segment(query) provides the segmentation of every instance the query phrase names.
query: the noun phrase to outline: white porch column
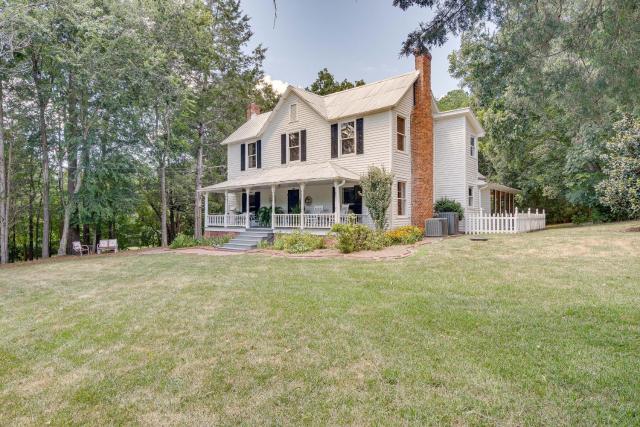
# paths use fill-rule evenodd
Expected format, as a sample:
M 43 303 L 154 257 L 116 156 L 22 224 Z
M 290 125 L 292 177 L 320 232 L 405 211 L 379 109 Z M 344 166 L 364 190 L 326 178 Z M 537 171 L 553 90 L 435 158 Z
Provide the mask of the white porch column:
M 304 194 L 305 184 L 301 182 L 300 187 L 300 228 L 304 230 L 304 208 L 305 204 L 304 200 L 305 198 Z
M 250 205 L 249 201 L 250 193 L 250 188 L 246 188 L 245 190 L 246 196 L 246 202 L 245 223 L 245 228 L 248 229 L 250 228 Z
M 272 230 L 275 230 L 275 213 L 276 209 L 275 198 L 275 185 L 271 185 L 271 218 Z
M 224 224 L 224 228 L 227 228 L 228 222 L 228 190 L 225 190 L 224 195 L 224 213 L 223 218 Z
M 208 192 L 205 192 L 204 197 L 204 227 L 206 228 L 208 225 L 208 211 L 209 213 L 208 204 Z
M 335 224 L 341 223 L 340 222 L 340 193 L 339 188 L 340 190 L 339 184 L 336 180 L 334 183 L 335 194 L 334 197 L 334 203 L 335 207 L 334 212 L 334 220 Z

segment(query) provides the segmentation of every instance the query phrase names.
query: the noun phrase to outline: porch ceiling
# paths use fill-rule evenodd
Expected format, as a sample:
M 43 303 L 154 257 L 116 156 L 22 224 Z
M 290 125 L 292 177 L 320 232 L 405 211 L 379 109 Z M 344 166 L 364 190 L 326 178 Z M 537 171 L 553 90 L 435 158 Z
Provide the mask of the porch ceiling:
M 359 181 L 361 176 L 332 162 L 322 162 L 324 163 L 306 164 L 297 164 L 284 167 L 280 167 L 251 171 L 240 176 L 217 184 L 202 188 L 201 192 L 219 192 L 227 190 L 237 190 L 245 188 L 261 187 L 274 185 L 287 184 L 322 182 L 341 180 L 350 181 Z

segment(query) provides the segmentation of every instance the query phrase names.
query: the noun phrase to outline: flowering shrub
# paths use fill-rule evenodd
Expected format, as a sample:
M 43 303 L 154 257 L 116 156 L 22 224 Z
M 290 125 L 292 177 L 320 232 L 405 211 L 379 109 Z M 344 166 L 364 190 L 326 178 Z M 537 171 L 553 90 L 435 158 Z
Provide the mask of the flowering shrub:
M 369 248 L 368 241 L 370 240 L 373 233 L 371 229 L 361 224 L 335 224 L 332 229 L 336 236 L 336 248 L 343 253 L 349 253 L 364 250 Z
M 231 235 L 223 235 L 212 237 L 204 237 L 200 239 L 195 239 L 193 236 L 179 233 L 170 244 L 170 248 L 175 249 L 188 247 L 201 246 L 213 246 L 215 247 L 223 245 L 231 240 Z
M 272 247 L 277 250 L 283 250 L 289 253 L 302 253 L 324 248 L 325 245 L 323 236 L 319 236 L 306 232 L 295 231 L 291 233 L 282 233 L 276 234 L 275 239 Z
M 391 244 L 412 244 L 422 240 L 424 233 L 424 229 L 420 227 L 414 226 L 402 226 L 395 229 L 386 232 L 386 237 L 390 240 Z

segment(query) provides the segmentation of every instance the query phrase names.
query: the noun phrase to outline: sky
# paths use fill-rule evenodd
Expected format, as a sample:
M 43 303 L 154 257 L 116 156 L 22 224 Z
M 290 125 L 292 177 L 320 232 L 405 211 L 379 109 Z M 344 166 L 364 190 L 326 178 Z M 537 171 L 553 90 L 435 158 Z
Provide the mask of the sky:
M 420 21 L 428 21 L 432 14 L 429 9 L 413 7 L 405 12 L 392 5 L 392 0 L 277 0 L 277 16 L 274 23 L 274 8 L 272 0 L 241 0 L 242 9 L 251 19 L 251 25 L 254 32 L 251 48 L 259 43 L 268 48 L 264 65 L 266 80 L 271 81 L 276 89 L 283 90 L 287 83 L 295 86 L 306 87 L 316 79 L 318 71 L 326 67 L 339 80 L 354 80 L 363 79 L 368 83 L 405 73 L 414 69 L 413 57 L 399 57 L 401 45 L 408 33 L 415 29 Z M 448 74 L 448 54 L 459 47 L 460 39 L 452 36 L 445 46 L 432 49 L 432 89 L 437 99 L 458 86 L 458 81 Z

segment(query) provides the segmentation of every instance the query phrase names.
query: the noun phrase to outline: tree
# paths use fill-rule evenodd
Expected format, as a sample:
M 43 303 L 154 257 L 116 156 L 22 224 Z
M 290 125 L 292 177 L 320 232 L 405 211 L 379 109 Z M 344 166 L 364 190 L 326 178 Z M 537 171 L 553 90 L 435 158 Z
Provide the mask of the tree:
M 387 215 L 391 200 L 391 195 L 393 180 L 393 175 L 387 172 L 384 168 L 380 168 L 372 166 L 368 170 L 367 174 L 361 177 L 361 181 L 362 195 L 371 217 L 377 229 L 382 230 L 387 226 Z
M 310 91 L 319 95 L 325 95 L 360 86 L 365 84 L 364 80 L 358 80 L 351 82 L 345 79 L 341 82 L 336 81 L 334 76 L 329 72 L 327 68 L 320 70 L 316 79 L 306 90 Z
M 469 94 L 461 89 L 456 89 L 450 91 L 436 102 L 440 111 L 446 111 L 471 106 L 471 98 Z
M 605 154 L 603 155 L 605 179 L 597 185 L 597 189 L 602 203 L 611 208 L 613 212 L 627 218 L 640 218 L 640 119 L 627 114 L 614 125 L 615 134 L 606 144 Z
M 274 90 L 273 86 L 269 83 L 262 81 L 256 86 L 256 103 L 260 108 L 261 111 L 264 112 L 272 111 L 275 107 L 280 99 L 281 95 Z

